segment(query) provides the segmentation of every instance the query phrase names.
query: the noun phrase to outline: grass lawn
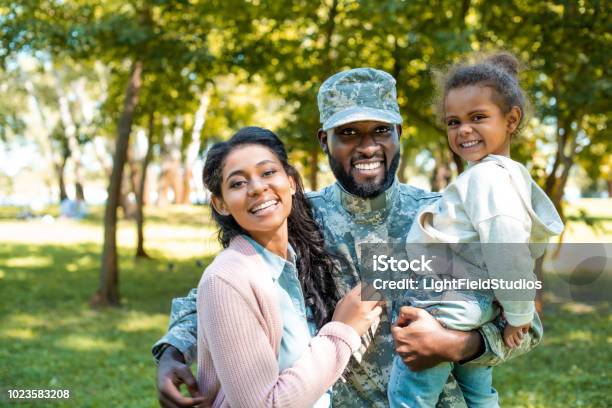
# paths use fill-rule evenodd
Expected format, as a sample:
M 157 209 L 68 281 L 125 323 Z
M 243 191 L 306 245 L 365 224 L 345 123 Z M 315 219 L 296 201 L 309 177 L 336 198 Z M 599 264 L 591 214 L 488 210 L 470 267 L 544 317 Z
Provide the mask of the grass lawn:
M 145 245 L 154 259 L 135 261 L 132 256 L 135 244 L 135 228 L 132 222 L 121 221 L 119 232 L 122 308 L 95 311 L 87 305 L 97 287 L 102 233 L 100 208 L 82 222 L 58 220 L 50 224 L 42 220 L 15 221 L 16 209 L 0 209 L 0 407 L 17 405 L 7 399 L 7 389 L 70 389 L 71 400 L 27 402 L 17 406 L 136 407 L 156 407 L 155 368 L 149 348 L 165 331 L 172 298 L 184 294 L 198 282 L 203 264 L 209 262 L 217 249 L 213 229 L 205 224 L 210 217 L 204 207 L 176 207 L 162 210 L 149 208 Z M 543 344 L 526 357 L 506 363 L 495 371 L 495 383 L 501 395 L 503 406 L 542 407 L 612 407 L 610 372 L 612 336 L 609 305 L 596 307 L 572 304 L 550 304 L 544 317 L 546 335 Z M 612 201 L 608 201 L 595 215 L 603 220 L 603 229 L 589 241 L 612 242 Z M 567 237 L 589 243 L 580 225 L 576 222 Z M 590 203 L 580 203 L 589 208 Z

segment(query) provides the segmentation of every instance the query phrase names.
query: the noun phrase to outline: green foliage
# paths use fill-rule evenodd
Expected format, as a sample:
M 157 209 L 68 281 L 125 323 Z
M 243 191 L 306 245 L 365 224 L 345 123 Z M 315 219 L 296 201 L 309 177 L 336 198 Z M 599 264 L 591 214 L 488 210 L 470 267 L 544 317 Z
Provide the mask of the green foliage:
M 535 135 L 540 142 L 520 151 L 520 158 L 530 163 L 536 150 L 546 143 L 558 144 L 562 154 L 571 161 L 575 159 L 585 166 L 591 175 L 597 177 L 599 170 L 598 163 L 610 154 L 609 141 L 610 99 L 612 95 L 612 85 L 608 51 L 612 38 L 609 31 L 611 6 L 608 2 L 590 1 L 553 1 L 533 2 L 518 0 L 490 1 L 484 0 L 477 9 L 482 26 L 478 34 L 485 48 L 507 48 L 517 53 L 528 65 L 529 69 L 523 76 L 530 95 L 534 99 L 536 116 L 541 123 L 554 127 L 553 135 Z
M 7 142 L 10 138 L 22 137 L 26 126 L 22 114 L 26 104 L 25 97 L 25 92 L 20 84 L 18 80 L 18 75 L 14 72 L 2 70 L 0 67 L 0 142 Z
M 284 112 L 285 120 L 276 128 L 307 168 L 314 165 L 311 153 L 319 151 L 315 134 L 319 124 L 315 93 L 324 79 L 339 70 L 368 65 L 389 71 L 397 80 L 398 98 L 405 121 L 403 137 L 404 160 L 414 168 L 415 157 L 434 157 L 438 162 L 448 160 L 445 132 L 436 120 L 431 107 L 435 86 L 432 73 L 472 51 L 507 49 L 518 54 L 530 68 L 520 76 L 535 105 L 535 119 L 513 147 L 513 157 L 527 164 L 534 176 L 543 182 L 549 175 L 556 148 L 568 154 L 569 162 L 580 164 L 593 180 L 609 178 L 609 162 L 610 72 L 607 54 L 610 42 L 610 4 L 600 1 L 563 1 L 487 0 L 471 1 L 327 0 L 321 2 L 277 0 L 237 1 L 107 1 L 81 0 L 75 1 L 29 0 L 0 7 L 3 23 L 0 33 L 0 57 L 5 63 L 19 53 L 54 56 L 54 60 L 83 67 L 75 70 L 92 82 L 96 79 L 86 74 L 93 61 L 101 62 L 107 71 L 107 97 L 97 116 L 99 133 L 113 135 L 123 100 L 131 60 L 138 58 L 144 62 L 143 85 L 135 124 L 145 128 L 151 112 L 158 126 L 163 117 L 173 121 L 182 116 L 183 148 L 189 144 L 194 113 L 202 93 L 213 87 L 209 116 L 201 138 L 224 138 L 241 124 L 258 123 L 258 117 L 269 112 L 260 103 L 242 104 L 222 84 L 231 76 L 239 85 L 266 86 L 266 94 L 284 101 L 277 110 Z M 19 109 L 10 101 L 3 111 L 4 122 L 18 124 Z

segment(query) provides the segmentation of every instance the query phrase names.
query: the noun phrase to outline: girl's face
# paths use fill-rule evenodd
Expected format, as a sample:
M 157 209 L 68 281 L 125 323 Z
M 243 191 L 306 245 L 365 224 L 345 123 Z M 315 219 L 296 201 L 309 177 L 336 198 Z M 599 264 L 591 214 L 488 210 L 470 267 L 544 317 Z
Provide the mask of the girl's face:
M 475 85 L 471 85 L 450 90 L 445 99 L 445 119 L 447 126 L 447 133 L 450 146 L 453 151 L 467 161 L 478 161 L 490 154 L 510 156 L 509 148 L 511 135 L 516 129 L 520 121 L 521 113 L 519 107 L 513 107 L 509 113 L 505 114 L 493 100 L 494 90 L 490 87 Z
M 286 231 L 287 225 L 287 219 L 292 209 L 292 196 L 295 192 L 295 181 L 287 175 L 280 161 L 272 151 L 262 145 L 246 145 L 234 149 L 227 155 L 222 171 L 222 184 L 221 189 L 222 197 L 212 197 L 212 204 L 221 215 L 231 215 L 241 227 L 260 243 L 271 239 L 277 231 Z

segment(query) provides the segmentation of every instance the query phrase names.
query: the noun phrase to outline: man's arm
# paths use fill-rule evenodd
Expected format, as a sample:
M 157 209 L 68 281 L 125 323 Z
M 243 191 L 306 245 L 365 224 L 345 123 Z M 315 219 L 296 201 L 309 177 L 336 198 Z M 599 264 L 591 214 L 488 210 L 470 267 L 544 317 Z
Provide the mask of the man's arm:
M 395 343 L 396 351 L 408 367 L 414 371 L 418 371 L 430 368 L 440 363 L 449 361 L 453 362 L 486 365 L 496 365 L 527 352 L 534 348 L 540 341 L 542 337 L 542 325 L 536 313 L 529 332 L 525 336 L 519 348 L 511 349 L 506 346 L 502 338 L 503 323 L 499 317 L 494 321 L 486 324 L 479 329 L 465 332 L 446 329 L 426 310 L 405 306 L 400 309 L 396 324 L 392 328 L 392 332 Z
M 153 346 L 152 352 L 155 359 L 158 363 L 157 378 L 158 397 L 160 405 L 165 408 L 172 407 L 192 407 L 207 402 L 200 394 L 197 383 L 188 364 L 195 359 L 197 339 L 197 314 L 196 303 L 197 293 L 196 289 L 192 289 L 186 297 L 173 299 L 168 332 Z M 182 383 L 186 385 L 191 397 L 186 397 L 181 394 L 180 389 Z
M 154 345 L 152 349 L 152 353 L 155 360 L 159 362 L 162 354 L 169 345 L 173 346 L 182 353 L 186 364 L 190 364 L 195 359 L 197 339 L 197 312 L 196 305 L 197 291 L 194 287 L 186 297 L 178 298 L 173 299 L 172 304 L 168 332 L 159 340 Z
M 419 371 L 430 368 L 442 362 L 461 362 L 470 360 L 483 354 L 486 350 L 486 343 L 478 331 L 457 331 L 444 328 L 430 313 L 423 309 L 405 306 L 400 309 L 396 323 L 391 329 L 395 344 L 396 351 L 406 365 L 413 371 Z

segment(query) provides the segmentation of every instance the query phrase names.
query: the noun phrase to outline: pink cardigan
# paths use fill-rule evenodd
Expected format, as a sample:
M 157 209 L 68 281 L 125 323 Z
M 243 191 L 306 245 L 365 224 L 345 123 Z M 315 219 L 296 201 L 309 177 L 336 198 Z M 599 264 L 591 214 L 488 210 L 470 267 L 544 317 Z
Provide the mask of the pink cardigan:
M 198 379 L 200 390 L 214 401 L 212 407 L 311 407 L 341 375 L 351 355 L 360 346 L 360 338 L 353 328 L 341 322 L 331 322 L 325 325 L 311 341 L 310 346 L 292 367 L 279 372 L 278 357 L 283 328 L 279 306 L 273 282 L 258 272 L 266 267 L 254 248 L 244 237 L 233 238 L 228 248 L 222 251 L 206 269 L 200 281 L 197 292 L 198 330 Z

